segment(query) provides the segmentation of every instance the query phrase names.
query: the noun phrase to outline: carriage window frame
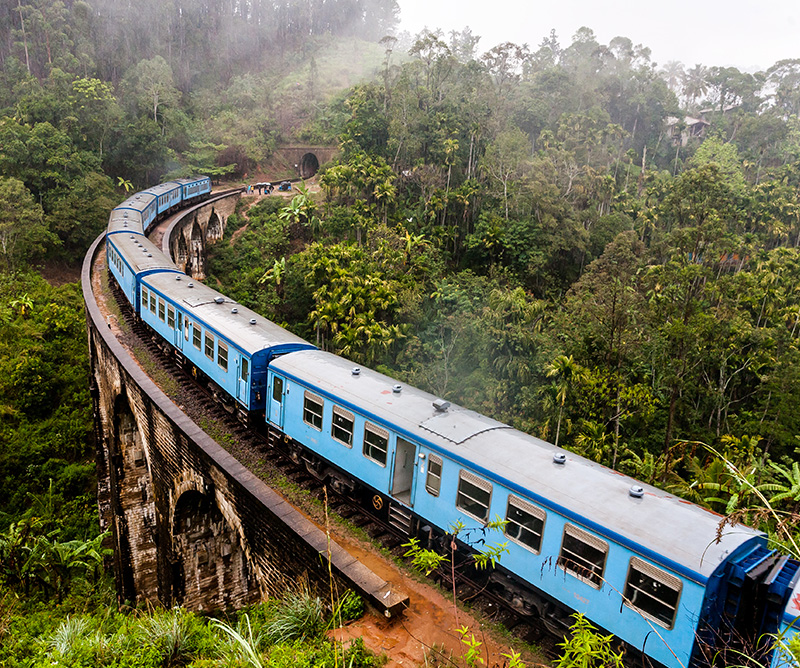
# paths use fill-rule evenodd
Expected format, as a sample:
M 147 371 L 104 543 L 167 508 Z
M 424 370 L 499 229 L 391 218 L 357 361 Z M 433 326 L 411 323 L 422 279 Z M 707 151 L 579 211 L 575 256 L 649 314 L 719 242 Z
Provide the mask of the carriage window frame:
M 443 462 L 442 458 L 431 453 L 428 458 L 428 465 L 426 475 L 425 490 L 434 497 L 440 496 Z M 436 473 L 432 470 L 434 466 L 438 467 L 438 473 Z
M 456 498 L 456 507 L 467 514 L 483 523 L 488 522 L 491 503 L 493 486 L 490 482 L 476 475 L 469 471 L 462 469 L 459 474 L 459 480 Z M 484 512 L 480 515 L 475 512 L 476 506 L 483 508 Z M 487 496 L 485 503 L 479 497 L 480 493 L 485 493 Z
M 193 346 L 198 350 L 202 350 L 202 333 L 200 328 L 197 323 L 193 322 L 192 325 L 192 334 Z
M 382 428 L 367 421 L 364 426 L 363 439 L 363 452 L 364 456 L 385 468 L 388 459 L 389 437 L 389 432 Z
M 154 314 L 156 314 L 157 306 L 156 307 L 157 298 L 154 292 L 153 293 L 151 289 L 149 296 L 149 310 Z
M 158 317 L 162 322 L 166 322 L 166 313 L 165 302 L 163 298 L 158 298 Z
M 352 448 L 354 432 L 354 414 L 334 404 L 333 408 L 331 424 L 331 435 L 333 439 L 349 448 Z
M 141 300 L 142 308 L 148 308 L 149 304 L 149 293 L 148 289 L 144 286 L 142 286 L 141 291 Z
M 519 497 L 510 494 L 507 501 L 506 522 L 504 530 L 505 535 L 516 543 L 537 554 L 540 554 L 546 520 L 546 512 L 541 508 Z M 531 520 L 538 522 L 538 526 L 534 528 L 521 522 L 510 515 L 512 507 L 519 513 L 529 516 Z
M 170 329 L 175 329 L 175 310 L 172 305 L 168 304 L 167 307 L 167 324 Z
M 228 370 L 228 345 L 221 340 L 219 340 L 217 346 L 217 362 L 221 369 L 227 372 Z
M 303 416 L 303 421 L 317 431 L 322 431 L 324 404 L 324 399 L 306 390 L 304 393 Z
M 565 524 L 557 565 L 570 574 L 597 589 L 601 589 L 608 555 L 608 542 L 572 524 Z M 602 558 L 598 559 L 590 556 L 580 554 L 571 548 L 567 548 L 567 539 L 576 541 L 582 545 L 601 554 Z
M 206 331 L 204 334 L 204 350 L 206 357 L 213 361 L 214 358 L 214 347 L 215 339 L 214 335 Z
M 673 629 L 682 592 L 682 581 L 678 577 L 659 568 L 648 562 L 633 556 L 630 560 L 623 598 L 625 605 L 637 611 L 648 619 L 668 629 Z M 636 585 L 632 580 L 634 572 L 650 581 L 651 592 L 640 586 L 641 582 Z M 654 591 L 662 587 L 674 594 L 674 603 L 659 597 Z M 668 610 L 672 614 L 664 614 L 664 610 Z M 642 598 L 639 605 L 639 593 Z

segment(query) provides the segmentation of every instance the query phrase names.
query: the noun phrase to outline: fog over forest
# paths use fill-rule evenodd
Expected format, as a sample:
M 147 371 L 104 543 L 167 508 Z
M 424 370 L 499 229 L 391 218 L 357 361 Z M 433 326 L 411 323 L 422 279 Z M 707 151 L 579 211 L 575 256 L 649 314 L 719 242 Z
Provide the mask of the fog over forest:
M 209 283 L 320 347 L 466 406 L 691 501 L 758 526 L 783 546 L 797 538 L 800 360 L 800 53 L 755 71 L 714 63 L 655 62 L 648 44 L 623 36 L 601 39 L 587 26 L 565 36 L 545 29 L 533 42 L 483 44 L 480 27 L 405 33 L 397 0 L 142 0 L 0 0 L 0 481 L 0 662 L 49 661 L 45 645 L 4 637 L 5 599 L 19 595 L 35 613 L 60 586 L 62 598 L 97 588 L 92 569 L 80 567 L 53 584 L 53 544 L 96 541 L 98 533 L 88 356 L 76 267 L 125 194 L 173 178 L 206 173 L 219 187 L 298 177 L 278 149 L 290 145 L 335 148 L 335 157 L 289 196 L 247 200 L 209 256 Z M 42 557 L 29 571 L 13 570 L 12 548 Z M 78 603 L 52 622 L 37 618 L 49 634 Z

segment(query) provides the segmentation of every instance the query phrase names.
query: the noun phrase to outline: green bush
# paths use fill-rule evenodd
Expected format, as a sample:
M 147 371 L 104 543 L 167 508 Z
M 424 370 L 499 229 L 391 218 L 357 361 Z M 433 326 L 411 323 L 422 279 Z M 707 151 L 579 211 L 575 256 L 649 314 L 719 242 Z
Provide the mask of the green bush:
M 364 615 L 364 604 L 363 599 L 351 590 L 348 590 L 340 600 L 338 604 L 337 610 L 334 616 L 334 622 L 341 620 L 342 623 L 353 620 L 358 619 Z
M 307 592 L 301 592 L 288 595 L 270 623 L 266 625 L 265 632 L 266 636 L 270 642 L 275 644 L 314 638 L 319 636 L 324 628 L 323 606 L 321 600 Z

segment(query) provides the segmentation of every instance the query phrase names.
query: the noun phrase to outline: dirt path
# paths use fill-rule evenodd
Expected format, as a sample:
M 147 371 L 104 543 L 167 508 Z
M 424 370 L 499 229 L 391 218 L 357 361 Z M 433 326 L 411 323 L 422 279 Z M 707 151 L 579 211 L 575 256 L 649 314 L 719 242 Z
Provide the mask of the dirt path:
M 481 655 L 487 668 L 508 666 L 508 659 L 502 654 L 509 654 L 511 646 L 520 651 L 519 643 L 513 643 L 477 618 L 463 610 L 456 611 L 451 599 L 439 589 L 405 573 L 401 567 L 375 551 L 373 547 L 338 531 L 334 539 L 351 554 L 378 575 L 404 591 L 409 597 L 409 606 L 401 617 L 389 619 L 370 613 L 354 623 L 336 630 L 333 634 L 336 639 L 346 642 L 360 636 L 368 648 L 377 653 L 385 653 L 389 658 L 386 668 L 446 664 L 440 657 L 461 657 L 467 648 L 461 641 L 457 629 L 466 626 L 481 644 Z M 544 666 L 542 656 L 524 650 L 521 657 L 529 668 Z

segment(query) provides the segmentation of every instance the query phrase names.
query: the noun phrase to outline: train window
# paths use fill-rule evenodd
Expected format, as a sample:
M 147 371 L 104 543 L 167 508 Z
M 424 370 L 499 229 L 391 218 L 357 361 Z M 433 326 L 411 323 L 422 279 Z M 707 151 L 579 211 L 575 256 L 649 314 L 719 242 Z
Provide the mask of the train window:
M 149 294 L 147 288 L 143 286 L 141 292 L 141 300 L 142 308 L 147 308 L 148 303 L 149 299 Z
M 224 371 L 228 371 L 228 348 L 226 344 L 221 341 L 218 342 L 217 359 L 217 363 Z
M 249 372 L 249 361 L 247 357 L 242 357 L 241 364 L 241 372 L 240 377 L 242 381 L 247 381 Z
M 652 620 L 668 628 L 672 628 L 681 592 L 682 584 L 680 579 L 634 556 L 630 563 L 624 594 L 624 600 L 627 605 L 636 609 Z
M 364 433 L 363 454 L 367 457 L 383 466 L 386 466 L 388 448 L 389 432 L 377 426 L 367 422 L 365 425 Z
M 488 520 L 492 488 L 490 483 L 467 471 L 461 470 L 460 472 L 458 490 L 456 501 L 456 506 L 481 521 Z
M 175 310 L 171 305 L 167 305 L 167 323 L 170 328 L 173 329 L 175 328 Z
M 163 322 L 166 318 L 165 313 L 165 304 L 164 300 L 159 298 L 158 303 L 158 315 L 159 319 Z
M 439 496 L 441 484 L 442 468 L 442 460 L 440 457 L 431 454 L 429 457 L 425 488 L 432 496 Z
M 192 323 L 193 335 L 193 344 L 196 349 L 200 350 L 201 346 L 201 332 L 200 328 L 196 323 Z
M 508 501 L 506 519 L 505 534 L 515 541 L 521 543 L 538 553 L 541 547 L 543 528 L 546 514 L 543 510 L 524 500 L 510 495 Z
M 558 565 L 585 582 L 599 589 L 602 585 L 603 576 L 605 563 L 608 551 L 608 544 L 601 539 L 573 525 L 567 524 L 565 527 L 561 550 L 558 560 Z
M 282 401 L 283 393 L 283 378 L 278 376 L 274 376 L 273 387 L 273 400 L 279 403 L 283 402 Z
M 334 404 L 331 429 L 331 434 L 333 438 L 347 446 L 352 448 L 354 425 L 354 415 Z
M 205 334 L 205 354 L 209 359 L 214 360 L 214 336 L 206 331 Z
M 149 307 L 150 311 L 154 314 L 156 313 L 156 303 L 157 299 L 155 294 L 152 292 L 150 292 L 149 297 Z
M 316 429 L 321 431 L 322 427 L 323 411 L 324 402 L 322 398 L 305 390 L 304 398 L 303 421 Z

